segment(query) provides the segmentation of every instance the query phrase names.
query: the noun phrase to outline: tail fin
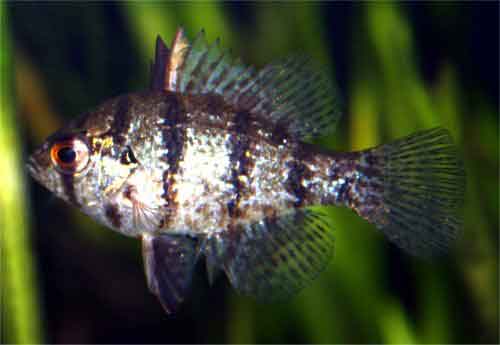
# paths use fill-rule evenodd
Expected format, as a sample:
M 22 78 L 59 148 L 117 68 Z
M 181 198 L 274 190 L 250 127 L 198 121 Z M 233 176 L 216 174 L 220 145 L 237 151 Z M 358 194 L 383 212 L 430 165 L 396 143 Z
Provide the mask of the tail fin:
M 430 130 L 419 132 L 389 144 L 364 152 L 366 160 L 378 166 L 372 166 L 378 173 L 378 194 L 382 199 L 377 216 L 368 218 L 395 244 L 414 255 L 425 257 L 445 252 L 461 227 L 463 215 L 462 210 L 465 187 L 465 174 L 462 163 L 448 131 L 441 128 L 435 128 Z

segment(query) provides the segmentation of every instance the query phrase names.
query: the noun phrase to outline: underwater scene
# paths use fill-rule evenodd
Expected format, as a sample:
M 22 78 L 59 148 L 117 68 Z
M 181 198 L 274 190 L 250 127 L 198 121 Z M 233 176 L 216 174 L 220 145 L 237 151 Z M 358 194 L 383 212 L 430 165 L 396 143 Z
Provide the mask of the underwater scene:
M 206 2 L 154 2 L 58 3 L 4 2 L 0 4 L 1 32 L 0 187 L 0 340 L 6 343 L 499 343 L 498 244 L 499 146 L 499 7 L 497 3 L 299 2 Z

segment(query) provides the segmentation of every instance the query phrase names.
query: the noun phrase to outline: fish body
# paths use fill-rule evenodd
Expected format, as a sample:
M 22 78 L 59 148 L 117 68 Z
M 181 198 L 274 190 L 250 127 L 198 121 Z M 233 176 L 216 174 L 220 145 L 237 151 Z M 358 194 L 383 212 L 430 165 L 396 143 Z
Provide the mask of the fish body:
M 313 206 L 347 206 L 381 230 L 392 241 L 414 255 L 425 256 L 444 251 L 460 228 L 460 206 L 463 199 L 464 179 L 463 169 L 447 131 L 439 128 L 418 133 L 390 144 L 357 152 L 331 152 L 307 143 L 308 139 L 328 132 L 337 120 L 338 114 L 332 88 L 325 76 L 314 71 L 305 60 L 298 58 L 289 59 L 257 71 L 232 60 L 221 50 L 218 42 L 208 46 L 202 33 L 191 44 L 180 29 L 169 50 L 158 38 L 150 90 L 116 97 L 88 112 L 53 135 L 31 156 L 28 166 L 33 177 L 54 193 L 106 226 L 125 235 L 141 238 L 148 286 L 158 296 L 167 313 L 175 311 L 188 292 L 193 266 L 204 254 L 210 281 L 222 269 L 239 292 L 267 300 L 281 299 L 293 294 L 312 281 L 328 262 L 333 248 L 332 223 Z
M 245 223 L 254 223 L 266 217 L 276 217 L 292 208 L 323 204 L 343 204 L 354 200 L 345 194 L 353 185 L 350 181 L 359 169 L 359 153 L 342 154 L 322 153 L 313 146 L 298 142 L 281 134 L 277 136 L 272 129 L 252 118 L 251 114 L 235 110 L 216 95 L 187 96 L 170 92 L 147 92 L 123 95 L 108 101 L 77 123 L 75 129 L 88 129 L 82 134 L 77 134 L 90 148 L 93 168 L 78 174 L 59 174 L 51 176 L 34 175 L 39 180 L 56 179 L 60 184 L 59 195 L 108 227 L 129 236 L 141 236 L 143 232 L 158 233 L 165 232 L 207 234 Z M 176 123 L 172 125 L 172 114 L 176 114 Z M 48 148 L 42 148 L 40 155 L 44 155 Z

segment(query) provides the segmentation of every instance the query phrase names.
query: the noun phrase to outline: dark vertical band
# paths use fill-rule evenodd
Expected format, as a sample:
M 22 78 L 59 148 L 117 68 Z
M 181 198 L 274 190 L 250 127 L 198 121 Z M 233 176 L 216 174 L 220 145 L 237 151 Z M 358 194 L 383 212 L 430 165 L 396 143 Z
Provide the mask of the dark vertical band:
M 74 176 L 71 174 L 64 174 L 62 173 L 60 174 L 64 192 L 68 200 L 72 205 L 79 206 L 79 203 L 76 197 L 76 195 L 74 183 Z
M 163 226 L 168 226 L 169 220 L 174 217 L 177 209 L 175 194 L 172 187 L 175 182 L 174 176 L 178 171 L 180 163 L 183 157 L 183 153 L 186 136 L 186 128 L 185 124 L 186 118 L 186 110 L 181 100 L 175 94 L 167 93 L 163 104 L 163 108 L 160 115 L 162 118 L 162 136 L 163 144 L 167 151 L 162 160 L 168 164 L 168 169 L 163 174 L 163 196 L 168 210 L 167 215 L 168 218 L 164 219 Z
M 247 133 L 249 126 L 250 114 L 246 112 L 240 111 L 235 113 L 233 120 L 233 125 L 229 128 L 232 132 L 230 139 L 231 152 L 230 156 L 231 172 L 231 182 L 233 186 L 234 196 L 227 204 L 228 214 L 232 219 L 241 215 L 239 204 L 242 194 L 243 185 L 240 180 L 240 175 L 248 175 L 249 163 L 249 158 L 246 154 L 250 146 L 250 141 Z
M 352 153 L 336 153 L 332 160 L 332 162 L 329 170 L 328 181 L 331 184 L 335 183 L 335 188 L 331 188 L 331 193 L 322 200 L 322 203 L 329 204 L 338 204 L 345 205 L 350 203 L 353 201 L 350 195 L 353 185 L 357 180 L 355 172 L 359 172 L 359 153 L 354 152 Z
M 297 145 L 293 152 L 294 159 L 290 162 L 287 163 L 289 170 L 287 181 L 285 182 L 287 191 L 291 194 L 295 196 L 296 200 L 294 203 L 294 207 L 299 207 L 303 206 L 307 197 L 307 189 L 303 185 L 303 179 L 311 175 L 311 173 L 307 166 L 303 163 L 306 153 L 302 148 Z
M 111 127 L 113 139 L 114 143 L 121 145 L 125 143 L 127 139 L 126 135 L 130 127 L 132 120 L 133 114 L 130 112 L 131 102 L 130 98 L 127 94 L 119 98 L 113 118 L 113 122 Z

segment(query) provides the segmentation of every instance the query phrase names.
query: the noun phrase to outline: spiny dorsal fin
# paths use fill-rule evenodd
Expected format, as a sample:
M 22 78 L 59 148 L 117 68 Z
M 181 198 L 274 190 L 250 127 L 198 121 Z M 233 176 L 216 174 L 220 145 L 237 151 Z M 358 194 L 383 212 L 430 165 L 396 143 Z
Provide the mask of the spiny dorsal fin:
M 207 94 L 214 93 L 223 97 L 225 101 L 240 110 L 244 110 L 284 127 L 288 134 L 300 139 L 308 139 L 328 133 L 333 129 L 340 116 L 339 108 L 333 85 L 325 73 L 317 72 L 305 57 L 292 57 L 278 63 L 269 65 L 257 72 L 252 66 L 246 66 L 238 59 L 233 59 L 229 53 L 222 50 L 218 39 L 209 46 L 203 29 L 191 44 L 187 40 L 182 29 L 179 29 L 168 56 L 168 62 L 158 62 L 154 65 L 165 68 L 165 90 L 190 94 Z M 156 58 L 165 56 L 157 45 Z M 153 73 L 159 73 L 156 67 Z
M 164 89 L 165 71 L 170 52 L 170 51 L 166 46 L 161 37 L 158 34 L 156 41 L 155 58 L 151 65 L 151 83 L 150 87 L 152 91 L 153 90 L 159 91 Z
M 157 38 L 156 45 L 155 60 L 152 66 L 152 76 L 151 89 L 158 91 L 162 90 L 171 91 L 177 91 L 177 82 L 179 79 L 179 74 L 185 58 L 186 53 L 188 52 L 189 42 L 186 37 L 182 26 L 177 31 L 171 46 L 169 50 L 159 35 Z

